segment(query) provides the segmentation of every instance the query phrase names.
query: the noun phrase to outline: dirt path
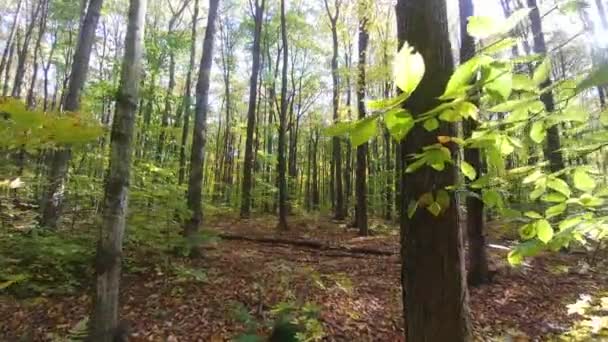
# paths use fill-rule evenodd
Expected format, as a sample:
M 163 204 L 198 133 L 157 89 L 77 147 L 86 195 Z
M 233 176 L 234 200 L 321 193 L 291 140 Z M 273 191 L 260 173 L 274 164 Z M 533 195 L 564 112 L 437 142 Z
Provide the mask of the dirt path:
M 227 341 L 245 330 L 245 325 L 237 319 L 237 306 L 247 311 L 258 322 L 270 321 L 270 310 L 281 302 L 314 303 L 321 308 L 320 320 L 323 324 L 328 341 L 401 341 L 403 333 L 401 313 L 400 264 L 397 256 L 353 255 L 346 254 L 330 255 L 327 251 L 289 245 L 225 240 L 206 250 L 206 258 L 194 261 L 172 257 L 159 264 L 157 259 L 138 256 L 140 273 L 132 271 L 123 278 L 122 317 L 131 323 L 132 341 Z M 566 304 L 573 303 L 581 293 L 595 293 L 606 288 L 606 276 L 590 272 L 582 274 L 576 273 L 576 260 L 572 257 L 550 257 L 536 259 L 525 270 L 508 270 L 504 264 L 504 255 L 492 250 L 492 267 L 500 269 L 492 284 L 471 291 L 471 308 L 476 334 L 485 338 L 507 331 L 524 333 L 534 339 L 567 329 L 575 317 L 567 315 Z M 0 296 L 0 341 L 17 341 L 21 338 L 38 341 L 50 340 L 50 332 L 64 334 L 84 317 L 89 307 L 89 300 L 84 291 L 74 296 L 18 300 Z M 331 222 L 303 220 L 293 231 L 277 236 L 301 239 L 323 239 L 324 243 L 397 251 L 399 242 L 396 236 L 360 238 Z M 276 236 L 268 221 L 261 219 L 244 222 L 227 221 L 216 225 L 219 232 L 257 236 Z M 191 270 L 205 270 L 205 281 L 193 281 Z M 565 273 L 557 274 L 556 266 L 564 263 L 572 267 Z M 153 265 L 145 260 L 156 260 Z

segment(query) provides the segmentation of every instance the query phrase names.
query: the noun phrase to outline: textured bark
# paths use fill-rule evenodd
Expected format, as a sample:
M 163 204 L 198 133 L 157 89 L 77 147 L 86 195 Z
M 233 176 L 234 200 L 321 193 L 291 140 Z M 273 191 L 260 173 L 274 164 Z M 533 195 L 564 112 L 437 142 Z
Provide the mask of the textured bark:
M 255 26 L 254 39 L 252 51 L 252 72 L 250 80 L 249 99 L 247 115 L 247 128 L 245 146 L 245 153 L 243 166 L 242 193 L 240 215 L 244 218 L 249 217 L 251 204 L 251 196 L 254 162 L 253 147 L 254 131 L 256 124 L 256 109 L 258 82 L 258 76 L 260 68 L 261 42 L 261 38 L 264 12 L 265 0 L 256 0 L 255 5 Z
M 466 222 L 468 242 L 469 249 L 467 254 L 468 266 L 468 275 L 467 273 L 468 284 L 472 286 L 477 286 L 489 281 L 488 272 L 488 264 L 485 243 L 485 235 L 484 204 L 481 198 L 481 191 L 478 189 L 472 189 L 478 196 L 467 196 L 466 201 L 467 215 Z M 468 18 L 474 15 L 474 6 L 472 0 L 459 0 L 461 37 L 460 60 L 461 65 L 475 56 L 475 41 L 473 37 L 468 34 L 466 28 Z M 479 176 L 482 172 L 482 163 L 480 149 L 466 148 L 464 151 L 464 160 L 474 167 Z M 477 127 L 476 120 L 468 119 L 463 124 L 465 138 L 469 138 Z
M 192 44 L 190 50 L 190 56 L 189 65 L 186 77 L 185 90 L 183 101 L 183 120 L 182 133 L 180 145 L 178 178 L 178 182 L 181 186 L 185 180 L 186 162 L 186 146 L 188 138 L 190 121 L 192 112 L 191 109 L 192 98 L 191 94 L 192 82 L 192 77 L 196 61 L 196 45 L 197 29 L 199 10 L 199 0 L 194 0 L 194 6 L 191 29 L 191 38 Z
M 555 125 L 547 129 L 547 142 L 544 151 L 545 157 L 549 162 L 549 167 L 552 172 L 557 172 L 561 170 L 565 167 L 561 146 L 560 138 L 559 125 Z M 531 9 L 530 16 L 534 47 L 534 52 L 542 55 L 546 55 L 547 51 L 539 9 L 536 0 L 527 0 L 528 7 Z M 547 112 L 552 113 L 555 109 L 555 101 L 552 92 L 548 91 L 541 95 L 541 99 Z M 542 90 L 553 84 L 550 78 L 539 86 Z
M 129 20 L 125 42 L 125 51 L 122 69 L 121 80 L 116 103 L 116 110 L 112 128 L 110 154 L 110 162 L 105 187 L 105 193 L 102 212 L 102 220 L 95 264 L 96 280 L 95 296 L 93 298 L 93 312 L 91 316 L 89 340 L 97 342 L 110 342 L 118 340 L 121 331 L 118 319 L 119 293 L 119 288 L 122 254 L 122 247 L 128 203 L 128 198 L 135 120 L 139 98 L 144 29 L 147 0 L 130 0 Z
M 339 51 L 338 36 L 338 21 L 340 13 L 341 0 L 334 0 L 333 15 L 329 5 L 329 0 L 324 0 L 326 10 L 331 24 L 332 40 L 332 51 L 333 51 L 331 63 L 332 73 L 332 98 L 333 120 L 336 124 L 339 120 L 339 81 L 338 58 Z M 335 199 L 334 214 L 334 218 L 338 220 L 342 220 L 346 218 L 346 207 L 344 199 L 342 166 L 341 137 L 332 137 L 332 159 L 334 167 L 333 170 L 333 188 Z
M 406 210 L 401 209 L 402 279 L 406 341 L 413 342 L 471 341 L 471 335 L 468 305 L 468 297 L 465 276 L 462 233 L 460 229 L 458 209 L 455 197 L 451 192 L 450 205 L 435 217 L 425 208 L 419 207 L 410 219 Z M 406 41 L 422 54 L 426 64 L 426 73 L 420 85 L 405 105 L 413 115 L 418 115 L 438 105 L 437 97 L 441 95 L 453 70 L 453 64 L 448 27 L 446 0 L 398 0 L 397 5 L 398 38 L 400 46 Z M 456 167 L 448 164 L 441 172 L 425 166 L 412 173 L 404 173 L 401 188 L 402 203 L 416 202 L 425 193 L 436 191 L 455 184 L 457 180 Z M 402 145 L 401 158 L 405 159 L 414 153 L 419 153 L 424 146 L 435 144 L 439 135 L 456 136 L 455 125 L 442 123 L 439 129 L 429 133 L 419 123 L 412 129 Z M 451 146 L 452 156 L 458 152 Z
M 207 121 L 209 98 L 210 76 L 213 59 L 213 52 L 216 27 L 216 22 L 219 3 L 219 0 L 210 0 L 207 21 L 207 26 L 203 43 L 203 53 L 201 58 L 198 81 L 196 91 L 196 104 L 192 146 L 190 164 L 190 173 L 188 186 L 187 201 L 188 207 L 192 212 L 192 216 L 185 225 L 185 236 L 191 238 L 198 232 L 203 220 L 202 205 L 202 188 L 204 160 L 207 130 Z M 191 251 L 193 255 L 198 255 L 198 249 L 194 244 Z
M 356 194 L 356 206 L 355 210 L 357 227 L 360 235 L 364 236 L 368 235 L 367 191 L 367 158 L 368 142 L 357 147 L 356 172 L 356 184 L 355 188 Z M 369 41 L 368 20 L 366 13 L 367 9 L 364 0 L 359 0 L 359 10 L 360 14 L 359 23 L 358 66 L 357 98 L 358 110 L 358 118 L 363 119 L 366 115 L 365 101 L 366 87 L 366 65 L 367 49 Z
M 95 32 L 100 15 L 101 8 L 103 4 L 103 0 L 90 0 L 85 17 L 80 31 L 78 41 L 73 59 L 72 66 L 67 91 L 63 105 L 63 110 L 72 112 L 78 110 L 80 106 L 80 95 L 85 83 L 89 67 L 89 62 L 93 44 L 95 39 Z M 56 228 L 58 220 L 60 216 L 63 202 L 63 192 L 68 172 L 68 167 L 71 156 L 71 151 L 69 147 L 64 149 L 56 151 L 53 158 L 48 180 L 48 187 L 44 195 L 42 202 L 42 206 L 43 210 L 40 225 L 50 228 Z
M 288 108 L 287 90 L 288 74 L 288 47 L 285 0 L 281 0 L 281 37 L 283 53 L 282 72 L 282 78 L 280 106 L 278 136 L 278 179 L 279 199 L 278 203 L 279 209 L 279 219 L 278 228 L 281 230 L 288 230 L 287 222 L 288 208 L 287 199 L 288 201 L 288 193 L 286 173 L 287 169 L 286 152 L 286 136 Z

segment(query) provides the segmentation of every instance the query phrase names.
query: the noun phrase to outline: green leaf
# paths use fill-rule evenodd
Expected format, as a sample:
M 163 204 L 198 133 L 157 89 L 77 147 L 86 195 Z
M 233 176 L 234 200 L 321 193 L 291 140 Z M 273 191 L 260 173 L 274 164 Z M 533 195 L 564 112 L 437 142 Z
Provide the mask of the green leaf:
M 537 233 L 535 224 L 526 224 L 519 228 L 519 234 L 522 240 L 529 240 L 535 237 Z
M 393 138 L 397 141 L 403 140 L 414 126 L 414 119 L 410 113 L 403 109 L 394 109 L 388 111 L 384 116 L 384 121 L 389 132 Z
M 523 263 L 524 258 L 520 251 L 519 251 L 516 249 L 509 251 L 507 259 L 510 265 L 514 266 L 521 265 L 522 261 Z
M 468 179 L 472 181 L 473 180 L 477 177 L 477 173 L 475 169 L 472 165 L 465 161 L 461 161 L 461 163 L 460 168 L 462 172 Z
M 411 94 L 419 85 L 425 73 L 425 64 L 422 55 L 414 51 L 414 49 L 406 42 L 395 57 L 394 64 L 394 81 L 398 88 L 407 94 Z
M 440 114 L 439 117 L 442 121 L 451 122 L 458 122 L 460 121 L 462 117 L 461 116 L 458 112 L 453 109 L 447 109 Z
M 408 206 L 407 213 L 408 218 L 411 219 L 414 215 L 418 207 L 418 201 L 415 201 L 411 200 Z
M 527 75 L 521 74 L 516 74 L 514 75 L 513 76 L 513 89 L 517 90 L 521 90 L 530 92 L 534 92 L 538 90 L 538 87 L 533 80 L 528 77 Z
M 442 210 L 442 208 L 440 204 L 436 202 L 434 202 L 426 208 L 432 214 L 437 217 L 441 212 Z
M 540 219 L 544 217 L 538 213 L 534 211 L 528 211 L 524 213 L 524 216 L 534 219 Z
M 449 193 L 445 190 L 441 190 L 437 191 L 436 197 L 436 201 L 443 210 L 448 209 L 450 206 L 450 202 L 451 202 Z
M 453 73 L 447 85 L 444 93 L 439 99 L 449 99 L 464 96 L 473 78 L 479 69 L 480 66 L 490 64 L 493 60 L 492 58 L 484 55 L 479 55 L 460 65 Z
M 479 39 L 483 39 L 489 37 L 499 31 L 500 27 L 500 23 L 492 17 L 484 16 L 473 16 L 468 18 L 467 31 L 471 36 Z
M 478 119 L 479 109 L 476 105 L 470 102 L 464 101 L 466 102 L 461 102 L 456 105 L 455 104 L 454 110 L 460 115 L 465 118 L 470 118 L 476 120 Z
M 576 91 L 581 92 L 590 88 L 598 86 L 602 86 L 608 83 L 608 64 L 603 64 L 590 73 L 585 79 L 578 84 Z
M 486 48 L 483 49 L 483 53 L 490 55 L 498 53 L 511 48 L 516 45 L 519 41 L 515 38 L 509 37 L 500 40 L 490 45 Z
M 528 18 L 531 11 L 531 9 L 529 8 L 522 8 L 512 13 L 501 28 L 502 32 L 507 33 L 514 29 L 520 22 Z
M 541 178 L 544 174 L 539 170 L 537 169 L 531 174 L 524 178 L 522 182 L 524 184 L 529 184 L 535 182 Z
M 497 94 L 505 101 L 509 98 L 512 92 L 513 88 L 513 75 L 510 69 L 502 68 L 492 68 L 487 79 L 491 81 L 485 85 L 486 91 Z
M 482 200 L 487 207 L 489 208 L 498 207 L 502 207 L 502 198 L 500 194 L 495 190 L 484 190 L 482 194 Z
M 439 126 L 439 121 L 435 118 L 431 118 L 424 121 L 423 126 L 427 131 L 432 131 L 436 130 Z
M 357 122 L 354 126 L 350 132 L 350 137 L 352 145 L 355 147 L 359 146 L 369 141 L 373 137 L 377 134 L 377 121 L 375 117 L 370 117 Z
M 559 193 L 553 192 L 542 196 L 541 200 L 545 201 L 546 202 L 558 203 L 565 202 L 567 199 L 568 198 L 563 195 Z
M 326 128 L 324 132 L 325 135 L 331 137 L 337 136 L 344 135 L 348 133 L 353 129 L 353 125 L 352 122 L 338 122 L 333 125 Z
M 562 194 L 567 197 L 570 197 L 571 193 L 571 191 L 569 185 L 564 181 L 558 178 L 553 177 L 548 179 L 547 184 L 548 187 Z
M 543 219 L 542 219 L 535 222 L 536 231 L 538 236 L 539 240 L 546 244 L 547 243 L 553 238 L 554 232 L 554 231 L 550 224 L 547 220 Z
M 543 61 L 536 69 L 534 72 L 533 77 L 533 81 L 535 84 L 540 86 L 542 84 L 548 80 L 550 76 L 551 68 L 551 61 L 550 57 L 546 57 Z
M 540 144 L 545 138 L 547 133 L 545 127 L 544 122 L 542 121 L 537 121 L 532 124 L 532 126 L 530 132 L 530 136 L 533 141 L 538 144 Z
M 510 112 L 521 108 L 525 108 L 531 104 L 536 101 L 536 98 L 523 98 L 525 99 L 510 100 L 499 104 L 488 109 L 488 111 L 497 113 L 506 112 Z
M 576 168 L 573 175 L 574 186 L 578 189 L 585 192 L 589 192 L 593 191 L 596 186 L 596 182 L 585 170 L 581 168 Z
M 567 203 L 564 202 L 550 207 L 545 211 L 545 215 L 547 219 L 560 215 L 567 209 Z
M 428 192 L 421 195 L 417 202 L 420 206 L 426 207 L 430 205 L 435 201 L 432 193 Z
M 580 216 L 575 216 L 577 217 L 571 217 L 564 220 L 560 222 L 559 227 L 560 230 L 563 231 L 567 229 L 571 228 L 577 225 L 582 222 L 584 218 Z
M 416 160 L 416 161 L 408 165 L 408 166 L 406 169 L 406 173 L 410 173 L 415 171 L 426 164 L 426 158 L 423 157 Z

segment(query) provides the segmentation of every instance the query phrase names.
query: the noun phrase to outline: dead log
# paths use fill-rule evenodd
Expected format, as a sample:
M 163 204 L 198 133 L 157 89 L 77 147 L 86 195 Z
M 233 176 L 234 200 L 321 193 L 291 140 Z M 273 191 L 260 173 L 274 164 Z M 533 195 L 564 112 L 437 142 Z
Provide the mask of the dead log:
M 332 245 L 313 240 L 291 239 L 272 237 L 260 237 L 246 236 L 222 233 L 218 235 L 221 238 L 226 240 L 241 241 L 245 241 L 270 244 L 279 244 L 295 246 L 326 251 L 335 251 L 354 254 L 362 254 L 382 256 L 392 256 L 397 254 L 391 251 L 375 249 L 363 247 L 353 247 Z

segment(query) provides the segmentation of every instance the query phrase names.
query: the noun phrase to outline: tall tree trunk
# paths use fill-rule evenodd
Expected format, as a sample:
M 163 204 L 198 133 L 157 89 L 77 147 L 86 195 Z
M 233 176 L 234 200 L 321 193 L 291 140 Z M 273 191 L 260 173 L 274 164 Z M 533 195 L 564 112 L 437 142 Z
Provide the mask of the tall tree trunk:
M 95 39 L 95 33 L 99 18 L 103 0 L 90 0 L 84 21 L 81 27 L 78 41 L 72 63 L 72 69 L 70 75 L 67 92 L 63 105 L 63 110 L 71 112 L 78 110 L 80 106 L 80 95 L 85 83 L 89 67 L 89 62 L 93 44 Z M 42 202 L 42 210 L 41 225 L 50 228 L 56 228 L 58 220 L 60 216 L 63 203 L 65 182 L 67 177 L 69 162 L 71 158 L 71 149 L 67 147 L 63 149 L 55 151 L 51 164 L 51 167 L 48 178 L 48 187 L 44 195 Z
M 241 202 L 240 217 L 245 218 L 250 216 L 252 182 L 253 176 L 253 147 L 256 113 L 257 89 L 258 77 L 260 66 L 261 35 L 262 31 L 265 0 L 256 0 L 255 5 L 255 24 L 254 41 L 252 51 L 252 72 L 250 80 L 249 99 L 247 117 L 247 129 L 245 147 L 245 153 L 243 167 L 242 189 L 241 194 L 242 195 Z
M 128 203 L 128 198 L 134 131 L 139 95 L 143 41 L 147 0 L 130 0 L 127 33 L 125 39 L 125 50 L 120 84 L 116 104 L 116 110 L 112 128 L 110 154 L 110 162 L 107 175 L 102 213 L 103 220 L 101 225 L 95 265 L 96 281 L 95 295 L 93 299 L 93 312 L 91 318 L 89 340 L 102 342 L 123 341 L 126 337 L 119 327 L 118 318 L 119 286 L 122 257 L 122 247 Z
M 358 111 L 359 120 L 365 118 L 366 114 L 365 102 L 366 86 L 366 61 L 369 38 L 368 26 L 369 22 L 367 14 L 368 10 L 364 0 L 359 0 L 359 17 L 358 68 L 357 97 Z M 368 142 L 357 147 L 356 174 L 356 206 L 355 210 L 357 227 L 359 231 L 359 235 L 364 236 L 368 235 L 367 193 L 367 158 Z
M 410 219 L 407 214 L 407 204 L 417 202 L 422 195 L 432 191 L 434 197 L 447 186 L 456 185 L 457 177 L 456 167 L 448 163 L 443 171 L 437 171 L 429 167 L 423 167 L 412 173 L 403 173 L 401 188 L 401 243 L 403 302 L 406 337 L 407 342 L 439 342 L 448 341 L 459 342 L 471 340 L 467 290 L 465 276 L 462 233 L 460 228 L 458 209 L 454 193 L 449 194 L 449 206 L 444 207 L 437 217 L 424 208 L 418 208 Z M 423 55 L 426 66 L 426 73 L 420 85 L 406 104 L 407 109 L 415 115 L 426 112 L 439 104 L 436 98 L 441 95 L 453 71 L 453 63 L 448 26 L 446 0 L 398 0 L 396 11 L 397 15 L 399 45 L 407 42 Z M 456 136 L 454 124 L 442 123 L 438 130 L 429 133 L 419 123 L 411 130 L 401 147 L 402 160 L 415 153 L 420 153 L 422 148 L 437 143 L 437 136 Z M 452 145 L 451 154 L 456 155 L 456 149 Z
M 12 43 L 9 50 L 7 63 L 4 76 L 3 85 L 2 96 L 5 97 L 8 95 L 9 89 L 9 81 L 12 65 L 15 50 L 20 50 L 20 37 L 21 39 L 20 31 L 18 31 L 15 38 Z
M 214 41 L 216 29 L 216 21 L 219 3 L 219 0 L 210 0 L 207 21 L 207 26 L 203 43 L 203 52 L 200 64 L 198 81 L 196 91 L 196 105 L 192 147 L 190 165 L 190 173 L 188 186 L 187 201 L 188 207 L 192 212 L 192 216 L 185 226 L 185 236 L 193 241 L 196 240 L 195 236 L 198 232 L 203 220 L 202 203 L 202 189 L 206 134 L 210 80 L 210 76 L 213 59 L 213 55 Z M 198 246 L 192 243 L 191 255 L 195 256 L 199 253 Z
M 466 218 L 466 222 L 468 242 L 469 249 L 467 254 L 468 264 L 468 272 L 467 274 L 468 284 L 472 286 L 478 286 L 488 281 L 488 264 L 485 243 L 485 235 L 484 204 L 481 198 L 481 190 L 472 190 L 478 195 L 474 196 L 467 196 L 466 201 L 467 213 Z M 472 0 L 459 0 L 460 18 L 461 39 L 460 56 L 460 63 L 463 64 L 475 56 L 475 39 L 467 33 L 467 27 L 468 18 L 474 15 L 474 5 Z M 481 175 L 482 167 L 482 163 L 480 149 L 466 148 L 464 151 L 464 160 L 475 168 L 477 174 Z M 477 127 L 476 121 L 472 119 L 468 119 L 463 123 L 464 137 L 469 138 Z
M 332 82 L 333 84 L 332 95 L 333 120 L 336 124 L 339 120 L 339 85 L 338 56 L 339 52 L 338 35 L 338 22 L 341 4 L 341 0 L 334 0 L 334 6 L 333 15 L 329 5 L 329 0 L 324 0 L 326 10 L 330 21 L 332 34 L 332 51 L 333 51 L 331 63 L 332 73 Z M 338 220 L 342 220 L 346 218 L 346 208 L 344 199 L 342 166 L 341 137 L 332 137 L 332 144 L 333 178 L 333 190 L 335 198 L 334 218 Z
M 608 29 L 608 21 L 605 9 L 603 2 L 603 0 L 595 0 L 596 5 L 600 19 L 603 28 L 606 30 Z
M 19 0 L 16 11 L 13 23 L 12 22 L 11 29 L 9 35 L 6 40 L 6 44 L 0 62 L 0 75 L 2 75 L 7 65 L 9 58 L 9 53 L 14 43 L 14 38 L 19 24 L 19 20 L 21 12 L 22 7 L 24 0 Z
M 285 0 L 281 0 L 280 4 L 281 20 L 281 37 L 283 53 L 282 77 L 279 120 L 278 137 L 278 173 L 279 204 L 279 219 L 278 228 L 281 230 L 288 230 L 287 222 L 288 208 L 287 202 L 288 193 L 286 174 L 287 169 L 286 160 L 286 136 L 288 108 L 287 90 L 288 82 L 288 46 L 286 18 Z
M 41 17 L 39 23 L 39 30 L 34 50 L 34 58 L 32 78 L 31 81 L 27 96 L 27 103 L 28 107 L 33 108 L 35 105 L 35 91 L 40 63 L 41 58 L 41 46 L 42 40 L 46 30 L 48 16 L 49 4 L 48 0 L 43 0 L 42 5 L 42 12 Z M 52 46 L 51 51 L 52 55 L 53 48 Z M 55 45 L 54 41 L 52 44 Z
M 549 167 L 552 172 L 557 172 L 563 169 L 565 165 L 561 148 L 559 125 L 555 125 L 547 129 L 547 142 L 544 151 L 545 157 L 549 162 Z M 536 0 L 527 0 L 528 7 L 531 9 L 530 16 L 534 47 L 534 52 L 543 55 L 547 55 L 547 50 L 542 25 L 540 13 Z M 552 92 L 548 91 L 541 94 L 541 99 L 547 112 L 552 113 L 555 109 L 555 101 Z M 550 78 L 539 86 L 541 89 L 545 89 L 553 84 Z
M 186 146 L 188 138 L 190 121 L 192 112 L 191 108 L 192 98 L 191 94 L 192 90 L 192 75 L 195 67 L 196 59 L 196 43 L 199 7 L 199 0 L 194 0 L 194 9 L 192 18 L 191 35 L 191 39 L 192 43 L 190 49 L 190 56 L 188 69 L 186 77 L 185 90 L 183 101 L 183 123 L 180 145 L 178 179 L 178 184 L 181 185 L 185 181 L 186 161 Z
M 23 45 L 18 53 L 18 61 L 11 96 L 17 98 L 21 96 L 22 89 L 25 72 L 26 64 L 29 52 L 29 47 L 34 28 L 35 28 L 37 19 L 40 13 L 43 3 L 42 1 L 39 1 L 36 6 L 32 11 L 31 17 L 25 33 Z

